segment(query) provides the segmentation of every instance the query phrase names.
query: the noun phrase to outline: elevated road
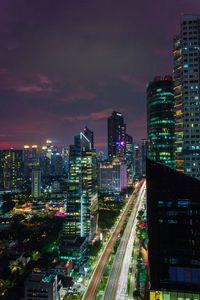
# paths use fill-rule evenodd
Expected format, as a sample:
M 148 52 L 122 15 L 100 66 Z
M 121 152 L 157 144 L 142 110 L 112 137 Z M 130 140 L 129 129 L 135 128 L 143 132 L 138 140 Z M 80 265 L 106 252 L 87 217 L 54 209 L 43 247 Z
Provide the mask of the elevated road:
M 103 275 L 103 273 L 105 266 L 108 261 L 110 255 L 117 240 L 121 230 L 127 217 L 127 216 L 136 196 L 142 186 L 144 182 L 144 180 L 142 180 L 138 185 L 135 190 L 130 197 L 127 205 L 111 237 L 108 242 L 107 246 L 106 246 L 102 255 L 94 271 L 90 281 L 87 289 L 82 299 L 85 300 L 91 300 L 95 299 L 97 292 L 99 284 Z M 109 300 L 111 299 L 107 298 L 105 298 Z
M 120 242 L 110 274 L 105 291 L 103 300 L 116 300 L 114 299 L 121 300 L 126 299 L 126 292 L 128 272 L 129 266 L 131 259 L 132 247 L 131 243 L 133 244 L 134 239 L 135 235 L 135 229 L 137 221 L 137 215 L 139 210 L 140 210 L 145 193 L 145 182 L 142 187 L 138 196 L 137 201 L 133 208 Z M 130 236 L 132 232 L 133 236 Z M 125 252 L 126 254 L 128 256 L 125 256 Z

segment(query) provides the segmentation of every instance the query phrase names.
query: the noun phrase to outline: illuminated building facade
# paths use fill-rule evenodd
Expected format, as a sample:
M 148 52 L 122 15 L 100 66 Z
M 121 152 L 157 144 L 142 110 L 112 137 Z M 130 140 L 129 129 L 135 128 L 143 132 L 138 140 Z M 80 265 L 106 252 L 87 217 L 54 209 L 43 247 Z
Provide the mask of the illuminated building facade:
M 149 242 L 148 244 L 151 292 L 150 293 L 150 299 L 170 299 L 200 299 L 200 201 L 199 197 L 200 193 L 200 184 L 198 180 L 182 173 L 174 170 L 162 164 L 147 159 L 147 213 Z
M 125 159 L 126 151 L 126 125 L 124 121 L 123 115 L 119 112 L 113 111 L 112 115 L 108 118 L 108 158 L 111 159 L 115 157 L 120 157 Z
M 41 196 L 41 170 L 37 169 L 33 169 L 32 172 L 32 196 L 33 198 L 37 198 Z
M 24 178 L 23 155 L 23 151 L 21 150 L 10 149 L 8 150 L 0 150 L 0 185 L 2 189 L 15 191 L 23 189 Z
M 126 135 L 126 162 L 128 174 L 130 179 L 133 179 L 134 173 L 134 149 L 133 140 L 132 136 L 131 136 L 127 134 Z
M 174 103 L 173 82 L 171 76 L 165 76 L 163 77 L 159 76 L 154 78 L 153 82 L 150 82 L 147 88 L 147 127 L 148 149 L 148 157 L 153 160 L 163 163 L 173 168 L 175 167 L 174 140 L 174 128 L 175 124 L 174 115 Z
M 134 144 L 134 177 L 138 179 L 139 177 L 140 179 L 142 175 L 142 171 L 141 156 L 141 149 L 140 145 Z
M 68 236 L 74 236 L 87 237 L 90 242 L 93 238 L 97 230 L 98 212 L 97 182 L 96 161 L 96 151 L 93 149 L 91 149 L 91 143 L 89 139 L 81 132 L 78 136 L 75 137 L 74 145 L 71 145 L 69 151 L 69 162 L 68 185 L 68 190 L 67 205 L 66 210 L 67 216 L 66 221 L 64 225 L 64 234 Z
M 111 162 L 104 162 L 100 163 L 98 173 L 98 187 L 100 192 L 109 193 L 119 193 L 123 190 L 127 188 L 128 184 L 127 171 L 127 167 L 124 163 L 119 161 L 120 160 L 116 158 Z
M 181 27 L 180 34 L 174 38 L 174 79 L 175 83 L 174 87 L 175 101 L 175 117 L 176 123 L 175 127 L 176 145 L 176 169 L 194 177 L 200 178 L 200 66 L 199 62 L 200 58 L 200 16 L 184 15 L 181 20 Z

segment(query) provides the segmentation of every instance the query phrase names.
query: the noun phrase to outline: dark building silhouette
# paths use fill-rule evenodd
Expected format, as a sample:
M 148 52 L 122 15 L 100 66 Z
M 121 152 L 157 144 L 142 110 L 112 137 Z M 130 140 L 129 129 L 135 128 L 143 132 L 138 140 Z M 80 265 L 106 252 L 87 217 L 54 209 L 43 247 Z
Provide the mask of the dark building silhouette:
M 146 139 L 142 139 L 141 142 L 141 162 L 142 176 L 145 176 L 146 174 L 146 160 L 148 148 L 148 143 Z
M 126 125 L 124 121 L 123 115 L 119 112 L 113 111 L 111 116 L 108 119 L 108 156 L 110 160 L 114 157 L 118 157 L 125 158 L 126 150 Z
M 147 159 L 147 210 L 149 243 L 149 260 L 151 295 L 150 299 L 156 299 L 156 290 L 161 292 L 159 299 L 199 299 L 200 289 L 200 182 L 196 179 L 174 170 L 166 166 Z
M 147 90 L 147 127 L 148 149 L 148 156 L 149 158 L 158 162 L 164 163 L 170 167 L 175 168 L 174 143 L 175 136 L 174 135 L 175 124 L 174 113 L 174 100 L 173 85 L 173 81 L 171 76 L 156 76 L 153 81 L 149 83 Z

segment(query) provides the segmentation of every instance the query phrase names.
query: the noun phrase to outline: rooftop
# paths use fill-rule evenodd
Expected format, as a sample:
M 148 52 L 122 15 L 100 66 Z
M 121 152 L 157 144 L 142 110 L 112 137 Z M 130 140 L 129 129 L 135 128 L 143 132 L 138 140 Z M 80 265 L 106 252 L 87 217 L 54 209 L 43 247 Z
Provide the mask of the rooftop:
M 27 282 L 32 283 L 30 282 L 35 283 L 49 283 L 54 282 L 55 278 L 55 275 L 51 274 L 43 273 L 33 273 L 28 277 Z

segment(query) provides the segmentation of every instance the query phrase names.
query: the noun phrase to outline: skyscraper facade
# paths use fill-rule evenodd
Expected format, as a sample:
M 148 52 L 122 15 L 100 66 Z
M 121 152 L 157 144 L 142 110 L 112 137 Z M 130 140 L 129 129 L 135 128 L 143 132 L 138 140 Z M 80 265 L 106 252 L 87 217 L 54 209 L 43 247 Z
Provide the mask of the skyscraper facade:
M 39 164 L 39 150 L 37 145 L 28 146 L 30 145 L 24 145 L 23 153 L 24 169 L 24 174 L 26 179 L 31 179 L 32 169 L 38 166 Z
M 23 157 L 23 150 L 9 149 L 7 150 L 0 150 L 0 184 L 1 188 L 6 189 L 8 189 L 14 191 L 23 189 L 24 176 Z
M 162 164 L 147 160 L 147 209 L 148 231 L 149 241 L 148 245 L 149 259 L 151 296 L 150 299 L 175 299 L 200 299 L 200 201 L 199 197 L 200 193 L 200 184 L 198 180 L 174 170 Z
M 41 170 L 37 169 L 33 169 L 32 172 L 32 196 L 33 198 L 37 198 L 41 196 Z
M 126 135 L 126 162 L 127 168 L 129 179 L 133 179 L 134 173 L 134 149 L 133 140 L 132 136 L 131 136 L 127 134 Z
M 141 146 L 136 144 L 134 144 L 134 178 L 138 179 L 142 177 L 142 170 L 141 155 Z
M 87 237 L 90 242 L 93 238 L 97 228 L 98 214 L 97 212 L 98 208 L 97 185 L 96 158 L 96 151 L 93 149 L 91 149 L 91 143 L 89 139 L 81 132 L 78 136 L 75 137 L 74 145 L 71 145 L 69 151 L 69 161 L 68 184 L 68 190 L 67 205 L 66 209 L 67 217 L 66 221 L 64 225 L 64 231 L 65 235 L 70 236 L 74 236 Z
M 107 161 L 105 162 L 101 162 L 99 166 L 98 183 L 98 187 L 100 192 L 109 193 L 114 193 L 118 194 L 127 188 L 128 184 L 127 171 L 127 167 L 124 163 L 120 161 L 116 158 L 111 162 Z
M 174 142 L 174 128 L 175 124 L 174 115 L 174 100 L 173 85 L 173 81 L 171 76 L 165 76 L 163 77 L 159 76 L 155 77 L 153 81 L 149 83 L 147 90 L 147 126 L 148 148 L 148 157 L 153 160 L 163 163 L 173 168 L 175 167 Z
M 175 100 L 175 118 L 176 122 L 175 124 L 176 146 L 176 169 L 194 177 L 200 178 L 200 63 L 199 65 L 200 57 L 200 16 L 184 15 L 181 20 L 181 27 L 180 34 L 175 37 L 174 42 L 174 78 L 175 84 L 174 88 Z
M 62 153 L 60 153 L 56 151 L 57 152 L 53 152 L 51 156 L 51 175 L 54 176 L 61 177 L 63 174 L 63 158 L 61 154 Z
M 109 159 L 111 159 L 115 157 L 120 157 L 124 159 L 125 159 L 126 151 L 126 125 L 124 121 L 123 115 L 119 112 L 113 111 L 111 116 L 108 119 L 108 155 Z
M 94 135 L 93 131 L 91 131 L 86 125 L 84 129 L 84 134 L 89 140 L 91 144 L 91 148 L 94 149 Z

